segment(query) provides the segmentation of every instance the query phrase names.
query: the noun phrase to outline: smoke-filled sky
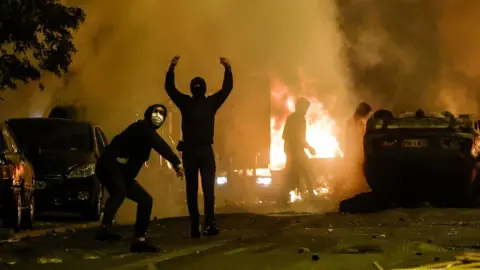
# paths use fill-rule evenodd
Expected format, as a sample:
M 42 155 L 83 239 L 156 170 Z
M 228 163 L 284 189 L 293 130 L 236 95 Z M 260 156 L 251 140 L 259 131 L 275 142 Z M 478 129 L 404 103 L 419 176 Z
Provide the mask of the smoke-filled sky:
M 337 0 L 341 5 L 342 28 L 346 34 L 351 75 L 355 92 L 376 106 L 380 106 L 398 111 L 415 109 L 421 107 L 428 110 L 450 110 L 455 113 L 478 113 L 477 102 L 477 93 L 480 82 L 478 75 L 479 43 L 476 27 L 480 10 L 480 2 L 472 0 L 397 0 L 393 1 L 371 0 Z
M 0 115 L 2 119 L 14 116 L 37 115 L 52 105 L 52 96 L 64 103 L 75 99 L 88 100 L 91 114 L 97 121 L 110 123 L 113 127 L 105 127 L 112 133 L 133 119 L 130 115 L 141 112 L 145 106 L 153 101 L 166 101 L 163 91 L 163 76 L 169 61 L 176 53 L 181 55 L 177 76 L 178 86 L 187 92 L 190 78 L 199 75 L 205 77 L 211 91 L 217 90 L 221 84 L 222 69 L 218 62 L 218 56 L 225 56 L 231 60 L 235 73 L 236 87 L 226 107 L 235 109 L 235 114 L 251 116 L 251 112 L 241 112 L 241 108 L 257 104 L 267 97 L 252 78 L 276 77 L 294 88 L 299 81 L 299 69 L 316 82 L 315 92 L 335 92 L 349 108 L 341 109 L 350 112 L 353 101 L 365 100 L 377 106 L 404 109 L 423 107 L 476 110 L 476 89 L 479 85 L 476 65 L 479 49 L 475 26 L 480 10 L 480 4 L 473 0 L 398 0 L 392 1 L 370 0 L 329 0 L 275 1 L 262 0 L 256 1 L 216 0 L 194 1 L 190 0 L 174 1 L 150 0 L 127 1 L 64 0 L 66 4 L 82 6 L 87 12 L 87 20 L 75 37 L 78 50 L 68 80 L 59 80 L 48 75 L 44 78 L 48 91 L 39 94 L 35 84 L 22 88 L 16 93 L 3 93 L 5 100 L 0 107 Z M 474 96 L 475 102 L 463 97 Z M 325 104 L 334 108 L 345 107 L 329 104 Z
M 47 92 L 37 93 L 20 107 L 13 95 L 6 95 L 7 100 L 0 115 L 19 116 L 26 114 L 37 115 L 50 106 L 52 97 L 58 98 L 57 104 L 77 100 L 88 106 L 88 118 L 102 125 L 110 137 L 134 119 L 137 112 L 141 115 L 148 104 L 155 102 L 168 102 L 163 88 L 165 72 L 172 57 L 178 53 L 181 57 L 176 74 L 178 88 L 187 93 L 190 79 L 199 75 L 205 78 L 210 91 L 219 90 L 222 81 L 223 69 L 218 58 L 223 55 L 231 61 L 235 78 L 235 89 L 219 116 L 219 134 L 222 133 L 222 119 L 229 118 L 229 122 L 242 123 L 253 122 L 259 115 L 255 108 L 269 107 L 269 80 L 274 76 L 294 88 L 300 83 L 299 69 L 309 78 L 315 80 L 318 86 L 313 92 L 333 91 L 344 102 L 348 86 L 347 71 L 341 56 L 343 48 L 342 36 L 337 30 L 335 6 L 331 0 L 278 1 L 273 5 L 270 0 L 252 1 L 232 1 L 210 0 L 201 1 L 123 0 L 68 0 L 67 4 L 78 5 L 85 9 L 87 16 L 86 22 L 75 36 L 78 52 L 74 59 L 69 76 L 64 80 L 46 79 Z M 35 85 L 31 85 L 31 90 L 19 90 L 18 96 L 35 92 Z

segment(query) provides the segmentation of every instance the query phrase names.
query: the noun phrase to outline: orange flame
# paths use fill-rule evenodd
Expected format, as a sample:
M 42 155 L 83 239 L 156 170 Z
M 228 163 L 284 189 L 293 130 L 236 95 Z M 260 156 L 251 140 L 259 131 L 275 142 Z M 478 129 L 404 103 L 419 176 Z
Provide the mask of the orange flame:
M 315 97 L 307 96 L 306 98 L 312 103 L 306 116 L 307 124 L 306 141 L 316 150 L 316 156 L 311 156 L 308 152 L 309 158 L 332 158 L 343 155 L 338 142 L 334 135 L 335 121 L 329 116 L 324 107 Z M 295 108 L 295 101 L 297 97 L 291 94 L 289 88 L 279 80 L 273 80 L 271 84 L 271 90 L 272 104 L 278 110 L 272 110 L 272 114 L 270 120 L 271 130 L 270 165 L 272 170 L 280 170 L 285 167 L 286 157 L 284 152 L 282 134 L 286 119 L 290 113 L 294 112 Z

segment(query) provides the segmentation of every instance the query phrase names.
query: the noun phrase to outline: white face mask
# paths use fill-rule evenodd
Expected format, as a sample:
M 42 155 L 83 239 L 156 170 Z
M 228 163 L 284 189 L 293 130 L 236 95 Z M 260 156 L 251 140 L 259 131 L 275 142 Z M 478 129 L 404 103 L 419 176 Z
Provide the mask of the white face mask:
M 164 120 L 164 116 L 158 112 L 153 112 L 151 118 L 152 124 L 156 126 L 160 126 L 163 122 Z

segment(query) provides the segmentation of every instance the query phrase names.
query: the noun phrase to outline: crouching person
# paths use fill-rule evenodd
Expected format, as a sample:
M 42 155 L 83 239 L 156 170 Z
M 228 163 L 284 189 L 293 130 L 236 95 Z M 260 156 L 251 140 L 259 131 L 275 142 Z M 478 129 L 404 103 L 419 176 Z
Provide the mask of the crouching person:
M 180 160 L 167 143 L 157 134 L 156 130 L 163 124 L 167 114 L 167 110 L 165 106 L 158 104 L 148 107 L 144 115 L 144 119 L 136 122 L 127 127 L 123 132 L 116 136 L 112 141 L 105 149 L 98 161 L 96 167 L 96 174 L 99 180 L 106 188 L 109 194 L 109 197 L 106 202 L 104 214 L 101 227 L 95 238 L 100 241 L 116 241 L 120 240 L 121 236 L 112 232 L 111 228 L 113 220 L 119 208 L 122 204 L 125 198 L 127 198 L 137 203 L 136 223 L 134 229 L 135 238 L 131 246 L 131 252 L 156 252 L 157 248 L 146 241 L 146 235 L 148 228 L 152 210 L 153 200 L 151 196 L 135 179 L 143 165 L 149 158 L 152 149 L 169 161 L 175 169 L 177 176 L 182 177 L 184 171 Z

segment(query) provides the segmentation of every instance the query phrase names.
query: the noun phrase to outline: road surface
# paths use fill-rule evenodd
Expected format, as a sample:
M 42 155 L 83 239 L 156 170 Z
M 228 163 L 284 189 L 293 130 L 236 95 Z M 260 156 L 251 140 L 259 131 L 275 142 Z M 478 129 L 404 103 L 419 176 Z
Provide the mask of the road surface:
M 469 209 L 425 209 L 396 209 L 373 214 L 354 215 L 337 213 L 331 214 L 312 214 L 290 213 L 264 215 L 244 214 L 219 215 L 219 224 L 222 229 L 221 235 L 214 237 L 205 237 L 194 240 L 187 237 L 188 222 L 187 218 L 176 218 L 152 221 L 149 238 L 162 249 L 158 254 L 137 255 L 128 253 L 132 230 L 132 226 L 119 226 L 115 228 L 126 237 L 124 241 L 110 244 L 93 241 L 94 228 L 71 230 L 64 233 L 50 233 L 46 235 L 7 242 L 2 242 L 0 247 L 1 269 L 81 269 L 254 269 L 375 269 L 371 264 L 376 261 L 385 269 L 412 267 L 418 265 L 453 260 L 461 251 L 474 251 L 480 248 L 480 223 L 477 221 L 480 211 Z

